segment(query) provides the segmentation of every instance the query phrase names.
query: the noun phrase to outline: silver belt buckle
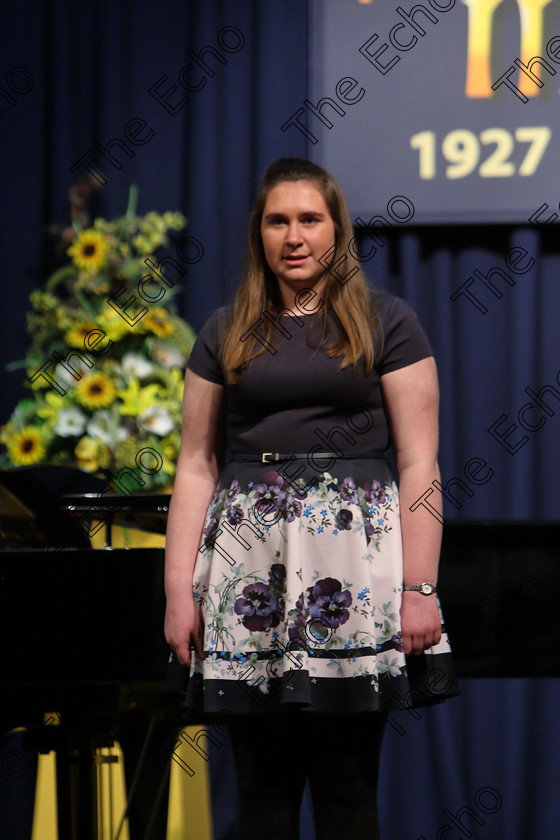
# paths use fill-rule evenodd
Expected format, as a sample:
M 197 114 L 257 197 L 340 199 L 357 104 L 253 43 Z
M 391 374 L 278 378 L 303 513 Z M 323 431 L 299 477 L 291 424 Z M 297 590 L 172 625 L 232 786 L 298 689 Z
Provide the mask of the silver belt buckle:
M 274 460 L 278 460 L 278 453 L 266 452 L 261 454 L 261 462 L 264 463 L 269 463 L 268 458 L 268 456 L 274 456 L 275 454 L 275 458 L 272 459 Z

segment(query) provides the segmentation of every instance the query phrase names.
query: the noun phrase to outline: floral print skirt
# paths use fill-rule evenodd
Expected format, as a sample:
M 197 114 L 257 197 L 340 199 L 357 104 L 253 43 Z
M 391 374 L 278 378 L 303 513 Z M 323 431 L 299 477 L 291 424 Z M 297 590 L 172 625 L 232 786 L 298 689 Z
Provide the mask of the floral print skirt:
M 435 703 L 459 693 L 449 643 L 442 616 L 442 640 L 423 654 L 405 656 L 402 646 L 400 616 L 403 579 L 398 489 L 385 459 L 353 459 L 349 457 L 335 460 L 328 472 L 314 473 L 312 480 L 287 478 L 280 473 L 282 465 L 232 461 L 223 469 L 209 505 L 194 573 L 193 590 L 204 628 L 203 662 L 193 650 L 190 669 L 180 665 L 171 653 L 166 683 L 168 689 L 182 691 L 195 719 L 218 713 L 249 714 L 290 709 L 313 712 L 385 712 Z M 285 473 L 297 475 L 297 460 Z M 300 459 L 308 477 L 310 472 L 306 459 Z

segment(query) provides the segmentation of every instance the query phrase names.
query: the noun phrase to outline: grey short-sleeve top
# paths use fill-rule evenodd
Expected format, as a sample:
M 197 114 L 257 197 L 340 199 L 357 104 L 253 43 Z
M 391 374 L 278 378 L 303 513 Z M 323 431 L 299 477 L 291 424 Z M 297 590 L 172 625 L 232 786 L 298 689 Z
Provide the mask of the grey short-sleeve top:
M 374 338 L 375 368 L 366 376 L 362 359 L 358 363 L 354 376 L 352 364 L 337 372 L 342 357 L 330 358 L 316 346 L 321 332 L 317 325 L 311 326 L 315 315 L 283 316 L 280 321 L 283 330 L 273 328 L 271 348 L 248 364 L 236 385 L 226 384 L 219 356 L 219 341 L 228 321 L 229 307 L 222 307 L 214 311 L 202 328 L 193 347 L 187 368 L 203 378 L 226 387 L 226 446 L 229 454 L 270 452 L 297 453 L 341 450 L 348 455 L 384 452 L 390 445 L 390 432 L 381 389 L 381 376 L 433 355 L 429 342 L 411 306 L 402 299 L 386 293 L 376 293 L 376 302 L 382 330 L 377 329 Z

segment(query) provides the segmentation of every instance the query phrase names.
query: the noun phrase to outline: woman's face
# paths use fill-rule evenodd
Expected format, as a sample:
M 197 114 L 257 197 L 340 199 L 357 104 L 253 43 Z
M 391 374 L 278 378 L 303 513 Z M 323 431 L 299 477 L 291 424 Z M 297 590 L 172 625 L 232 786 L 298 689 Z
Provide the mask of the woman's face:
M 295 293 L 302 289 L 311 288 L 320 294 L 326 283 L 327 276 L 324 263 L 333 259 L 328 253 L 335 243 L 335 232 L 334 223 L 320 189 L 312 182 L 303 180 L 294 182 L 280 182 L 268 192 L 261 220 L 261 235 L 265 257 L 269 267 L 278 280 L 280 293 L 286 306 L 292 306 Z

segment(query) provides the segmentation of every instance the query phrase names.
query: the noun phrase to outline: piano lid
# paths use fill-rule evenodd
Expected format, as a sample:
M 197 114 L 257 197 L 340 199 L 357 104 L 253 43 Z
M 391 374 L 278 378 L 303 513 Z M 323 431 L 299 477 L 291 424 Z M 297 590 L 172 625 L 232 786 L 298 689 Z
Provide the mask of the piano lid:
M 0 470 L 0 550 L 20 550 L 55 546 L 59 548 L 90 548 L 91 522 L 104 522 L 106 526 L 106 544 L 110 545 L 111 526 L 115 525 L 161 534 L 165 533 L 170 494 L 143 493 L 123 494 L 107 492 L 107 481 L 75 467 L 48 464 Z
M 171 494 L 140 493 L 131 495 L 126 495 L 111 493 L 103 493 L 102 499 L 95 493 L 74 494 L 63 494 L 61 501 L 62 509 L 76 516 L 81 514 L 91 520 L 103 521 L 108 524 L 162 534 L 166 532 L 167 518 Z
M 0 546 L 1 550 L 39 548 L 53 544 L 66 548 L 91 548 L 90 540 L 86 531 L 77 518 L 65 515 L 61 508 L 62 494 L 81 491 L 100 492 L 106 485 L 106 481 L 76 467 L 48 464 L 41 464 L 28 467 L 20 467 L 0 470 Z

